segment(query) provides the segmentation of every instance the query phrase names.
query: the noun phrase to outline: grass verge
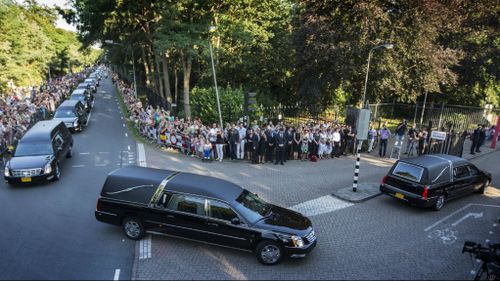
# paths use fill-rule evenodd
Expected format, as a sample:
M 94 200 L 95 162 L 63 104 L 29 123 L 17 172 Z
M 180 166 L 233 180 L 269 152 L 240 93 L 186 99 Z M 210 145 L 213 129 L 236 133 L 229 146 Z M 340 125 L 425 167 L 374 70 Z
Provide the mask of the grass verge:
M 139 132 L 135 126 L 134 122 L 129 119 L 130 115 L 130 114 L 127 107 L 126 106 L 122 95 L 115 86 L 113 86 L 117 94 L 118 98 L 119 107 L 123 113 L 127 129 L 131 132 L 135 139 L 143 143 L 145 142 L 144 140 L 139 133 Z

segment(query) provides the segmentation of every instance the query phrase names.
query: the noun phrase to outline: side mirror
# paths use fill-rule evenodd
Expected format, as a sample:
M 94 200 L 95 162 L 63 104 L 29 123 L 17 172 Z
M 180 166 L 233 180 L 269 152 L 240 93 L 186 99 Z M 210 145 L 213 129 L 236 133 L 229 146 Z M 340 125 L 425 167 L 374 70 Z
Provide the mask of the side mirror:
M 239 225 L 240 223 L 240 221 L 238 217 L 236 217 L 231 220 L 231 224 L 235 225 Z

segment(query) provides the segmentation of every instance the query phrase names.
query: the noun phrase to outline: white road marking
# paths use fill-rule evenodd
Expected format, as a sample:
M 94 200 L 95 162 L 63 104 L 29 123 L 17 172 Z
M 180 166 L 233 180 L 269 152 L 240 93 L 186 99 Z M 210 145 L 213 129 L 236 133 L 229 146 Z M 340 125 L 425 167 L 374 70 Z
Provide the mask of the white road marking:
M 121 117 L 121 120 L 123 120 L 123 117 Z
M 78 168 L 85 167 L 85 165 L 74 165 L 71 167 Z
M 485 242 L 488 243 L 491 241 L 488 239 L 486 239 Z
M 149 234 L 144 238 L 139 241 L 139 260 L 151 258 L 151 235 Z
M 130 145 L 126 146 L 128 147 L 128 151 L 130 151 Z
M 96 167 L 103 167 L 109 165 L 107 164 L 95 164 Z
M 456 226 L 460 223 L 465 220 L 469 217 L 471 217 L 476 218 L 474 219 L 481 218 L 483 216 L 483 212 L 479 213 L 469 213 L 464 216 L 452 224 L 452 226 Z
M 138 165 L 142 167 L 147 167 L 146 157 L 145 153 L 144 144 L 140 143 L 138 143 L 137 146 L 138 161 Z
M 91 110 L 89 115 L 88 116 L 86 123 L 87 126 L 88 124 L 90 119 L 91 113 L 92 115 L 92 110 Z
M 111 152 L 97 152 L 100 154 L 109 154 Z
M 444 221 L 445 221 L 451 217 L 464 210 L 470 207 L 471 206 L 478 206 L 489 207 L 500 208 L 500 205 L 495 205 L 477 204 L 470 203 L 465 206 L 461 208 L 449 215 L 436 222 L 430 226 L 423 230 L 426 232 L 438 225 Z
M 330 195 L 325 196 L 321 197 L 301 203 L 291 207 L 290 208 L 296 211 L 301 213 L 306 216 L 313 216 L 331 212 L 335 211 L 352 206 L 354 204 L 340 200 Z
M 120 269 L 116 269 L 115 271 L 114 278 L 113 280 L 115 281 L 119 280 L 120 273 Z
M 493 231 L 489 231 L 489 234 L 493 234 Z
M 125 137 L 128 137 L 128 135 L 129 134 L 125 133 Z
M 82 152 L 78 154 L 82 155 L 88 155 L 91 153 L 89 152 Z
M 496 222 L 494 225 L 493 223 L 493 227 L 496 227 L 497 226 Z
M 125 124 L 121 124 L 123 125 L 124 128 L 125 126 Z

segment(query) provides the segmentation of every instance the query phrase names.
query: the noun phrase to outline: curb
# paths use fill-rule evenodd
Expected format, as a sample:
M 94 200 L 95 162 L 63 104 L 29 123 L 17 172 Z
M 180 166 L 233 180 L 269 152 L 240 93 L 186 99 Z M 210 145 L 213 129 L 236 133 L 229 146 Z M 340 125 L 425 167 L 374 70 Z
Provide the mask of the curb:
M 373 195 L 368 196 L 361 199 L 350 199 L 339 196 L 333 193 L 330 195 L 332 196 L 339 199 L 352 203 L 360 203 L 369 200 L 378 196 L 382 194 L 381 192 L 380 192 Z
M 331 195 L 344 201 L 352 203 L 360 203 L 368 200 L 378 196 L 382 194 L 380 191 L 378 183 L 370 182 L 372 183 L 362 183 L 358 185 L 358 192 L 354 193 L 351 186 L 342 188 L 333 192 Z
M 474 156 L 470 158 L 466 158 L 464 159 L 471 160 L 484 156 L 500 151 L 500 149 L 497 148 L 497 149 L 487 152 L 484 152 L 478 155 Z

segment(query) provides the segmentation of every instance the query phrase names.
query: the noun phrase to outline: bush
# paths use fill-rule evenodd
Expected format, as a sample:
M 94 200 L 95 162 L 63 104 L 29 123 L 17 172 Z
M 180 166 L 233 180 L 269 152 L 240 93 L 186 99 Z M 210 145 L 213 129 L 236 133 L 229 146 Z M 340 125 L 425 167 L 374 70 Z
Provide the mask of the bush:
M 204 124 L 215 123 L 219 124 L 219 118 L 217 106 L 215 89 L 213 87 L 209 88 L 200 88 L 196 87 L 192 89 L 190 97 L 192 116 L 200 117 Z M 244 97 L 244 93 L 242 89 L 233 89 L 229 87 L 224 88 L 219 88 L 219 94 L 222 118 L 225 126 L 225 122 L 236 122 L 243 114 L 242 109 Z

